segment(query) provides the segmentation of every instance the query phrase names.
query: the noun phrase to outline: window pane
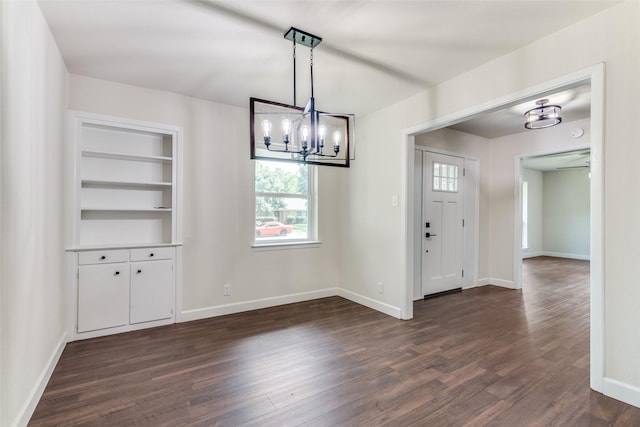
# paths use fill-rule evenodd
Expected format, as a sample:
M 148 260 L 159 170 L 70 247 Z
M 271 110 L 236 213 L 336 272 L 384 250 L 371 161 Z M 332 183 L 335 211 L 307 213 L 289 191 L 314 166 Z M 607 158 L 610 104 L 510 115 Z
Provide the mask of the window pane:
M 257 193 L 272 193 L 299 194 L 308 195 L 308 167 L 303 164 L 291 164 L 280 162 L 256 161 L 256 175 L 255 189 Z
M 433 162 L 433 191 L 458 192 L 458 165 L 445 164 L 437 162 Z
M 308 238 L 308 202 L 306 199 L 281 197 L 264 197 L 258 196 L 256 199 L 256 225 L 255 229 L 256 241 L 276 238 L 280 240 L 289 239 L 304 239 Z

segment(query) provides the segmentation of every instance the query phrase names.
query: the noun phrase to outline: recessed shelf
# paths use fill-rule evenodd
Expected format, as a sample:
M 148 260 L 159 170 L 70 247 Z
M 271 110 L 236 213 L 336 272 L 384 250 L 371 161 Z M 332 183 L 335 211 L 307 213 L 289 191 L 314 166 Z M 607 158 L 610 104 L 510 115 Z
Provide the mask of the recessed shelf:
M 144 161 L 165 162 L 171 162 L 173 157 L 159 156 L 152 156 L 132 154 L 125 153 L 104 151 L 96 150 L 82 150 L 82 155 L 86 157 L 90 157 L 103 158 L 123 160 Z
M 109 187 L 113 186 L 124 187 L 130 186 L 131 187 L 166 187 L 168 188 L 172 186 L 172 182 L 153 182 L 131 181 L 106 180 L 83 179 L 81 183 L 83 187 L 90 186 L 105 186 Z

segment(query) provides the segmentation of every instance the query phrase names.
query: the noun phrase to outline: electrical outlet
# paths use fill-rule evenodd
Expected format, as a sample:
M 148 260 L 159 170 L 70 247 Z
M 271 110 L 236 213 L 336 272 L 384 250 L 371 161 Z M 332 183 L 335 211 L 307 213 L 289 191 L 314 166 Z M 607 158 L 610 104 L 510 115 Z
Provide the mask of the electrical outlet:
M 226 296 L 230 296 L 231 294 L 231 285 L 229 284 L 225 284 L 224 287 L 223 295 Z
M 383 282 L 378 282 L 377 285 L 377 292 L 381 294 L 385 292 L 384 291 Z

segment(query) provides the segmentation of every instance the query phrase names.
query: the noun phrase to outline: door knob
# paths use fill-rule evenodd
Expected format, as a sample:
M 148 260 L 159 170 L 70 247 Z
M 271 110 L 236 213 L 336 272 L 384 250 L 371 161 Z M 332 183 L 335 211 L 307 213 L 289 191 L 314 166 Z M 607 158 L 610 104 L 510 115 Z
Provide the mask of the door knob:
M 426 234 L 425 232 L 425 237 L 428 238 L 437 236 L 437 235 L 429 233 L 428 231 Z

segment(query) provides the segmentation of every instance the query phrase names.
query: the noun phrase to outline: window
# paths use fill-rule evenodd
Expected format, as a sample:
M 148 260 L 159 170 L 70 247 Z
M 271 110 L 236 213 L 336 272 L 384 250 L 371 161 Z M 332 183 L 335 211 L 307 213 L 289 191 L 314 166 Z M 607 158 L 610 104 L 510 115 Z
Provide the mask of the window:
M 255 160 L 255 245 L 316 241 L 313 180 L 314 167 L 304 164 Z
M 451 192 L 455 193 L 458 192 L 458 166 L 456 165 L 434 162 L 433 165 L 433 191 L 447 192 Z

